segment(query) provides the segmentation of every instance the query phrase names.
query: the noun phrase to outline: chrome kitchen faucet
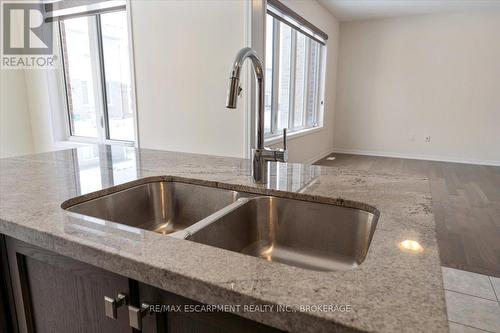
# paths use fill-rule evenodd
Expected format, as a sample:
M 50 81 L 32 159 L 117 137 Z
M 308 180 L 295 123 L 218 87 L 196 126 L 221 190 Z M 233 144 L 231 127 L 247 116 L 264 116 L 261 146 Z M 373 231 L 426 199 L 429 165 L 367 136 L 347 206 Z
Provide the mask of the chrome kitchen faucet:
M 272 149 L 264 146 L 264 75 L 262 63 L 258 57 L 256 51 L 251 48 L 247 47 L 242 49 L 237 53 L 230 76 L 226 106 L 227 108 L 236 109 L 239 90 L 239 82 L 241 69 L 244 62 L 247 58 L 251 59 L 258 87 L 258 99 L 257 120 L 257 147 L 252 149 L 252 175 L 255 183 L 266 183 L 268 171 L 268 161 L 286 162 L 288 157 L 287 146 L 287 134 L 286 129 L 283 129 L 283 149 Z

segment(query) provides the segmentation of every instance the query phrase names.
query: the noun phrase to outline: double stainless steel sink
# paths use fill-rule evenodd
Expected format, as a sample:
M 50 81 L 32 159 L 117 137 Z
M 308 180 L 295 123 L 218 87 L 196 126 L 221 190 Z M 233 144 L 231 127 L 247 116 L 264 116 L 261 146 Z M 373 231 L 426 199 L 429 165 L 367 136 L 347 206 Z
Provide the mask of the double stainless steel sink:
M 353 269 L 365 260 L 378 221 L 378 212 L 372 212 L 330 204 L 254 194 L 173 181 L 154 181 L 106 193 L 89 200 L 85 197 L 72 199 L 64 203 L 62 207 L 71 212 L 119 223 L 236 252 L 307 269 L 326 271 Z

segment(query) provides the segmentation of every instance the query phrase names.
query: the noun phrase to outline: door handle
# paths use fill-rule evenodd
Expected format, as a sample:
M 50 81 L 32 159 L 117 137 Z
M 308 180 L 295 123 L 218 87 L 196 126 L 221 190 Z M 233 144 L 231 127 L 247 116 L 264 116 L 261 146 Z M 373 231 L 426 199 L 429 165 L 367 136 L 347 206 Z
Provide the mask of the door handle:
M 150 314 L 148 310 L 150 306 L 150 304 L 143 302 L 142 301 L 140 308 L 138 308 L 134 306 L 128 306 L 129 316 L 129 325 L 134 328 L 138 330 L 142 330 L 142 321 L 143 317 L 149 314 Z
M 128 298 L 126 294 L 119 293 L 116 298 L 108 297 L 109 296 L 104 296 L 105 309 L 105 315 L 110 318 L 116 320 L 117 318 L 117 309 L 122 306 L 128 304 Z

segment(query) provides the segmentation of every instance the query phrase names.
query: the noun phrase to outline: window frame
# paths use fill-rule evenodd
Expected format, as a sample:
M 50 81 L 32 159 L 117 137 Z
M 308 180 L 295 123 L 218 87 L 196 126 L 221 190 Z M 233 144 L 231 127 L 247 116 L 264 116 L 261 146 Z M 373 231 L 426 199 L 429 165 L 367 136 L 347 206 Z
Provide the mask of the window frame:
M 287 133 L 292 137 L 305 135 L 323 129 L 324 107 L 324 100 L 327 46 L 320 43 L 305 34 L 306 42 L 306 46 L 303 100 L 303 117 L 301 126 L 294 126 L 296 94 L 295 89 L 296 84 L 297 58 L 297 35 L 302 32 L 290 25 L 292 33 L 290 61 L 289 100 L 289 104 Z M 273 48 L 272 57 L 272 77 L 271 102 L 270 131 L 265 132 L 265 139 L 266 143 L 272 144 L 280 141 L 282 133 L 278 128 L 279 107 L 278 102 L 280 61 L 279 57 L 280 51 L 280 37 L 281 39 L 280 24 L 285 24 L 266 12 L 266 19 L 269 14 L 273 19 L 273 23 L 272 27 L 265 27 L 273 30 L 273 39 L 272 44 Z M 318 43 L 318 65 L 315 69 L 318 71 L 317 88 L 314 95 L 314 110 L 311 121 L 308 125 L 307 119 L 307 110 L 308 96 L 307 92 L 310 86 L 308 82 L 313 69 L 310 65 L 312 57 L 311 46 L 313 41 Z M 265 59 L 266 62 L 271 59 Z
M 95 82 L 93 89 L 95 97 L 96 107 L 97 137 L 89 137 L 74 135 L 72 129 L 69 100 L 66 65 L 65 60 L 62 27 L 61 23 L 64 19 L 56 20 L 58 37 L 60 59 L 61 59 L 60 73 L 63 96 L 64 120 L 64 131 L 67 141 L 83 143 L 121 144 L 129 146 L 138 146 L 137 114 L 134 70 L 133 65 L 133 58 L 132 37 L 130 33 L 130 20 L 127 8 L 114 11 L 124 12 L 127 17 L 127 26 L 130 62 L 129 66 L 131 78 L 131 91 L 134 103 L 131 104 L 132 114 L 134 121 L 134 141 L 111 139 L 110 135 L 107 98 L 107 84 L 105 75 L 103 43 L 101 23 L 101 16 L 110 12 L 104 12 L 80 16 L 89 18 L 89 32 L 90 48 L 92 63 L 92 75 Z M 70 19 L 74 17 L 67 17 Z

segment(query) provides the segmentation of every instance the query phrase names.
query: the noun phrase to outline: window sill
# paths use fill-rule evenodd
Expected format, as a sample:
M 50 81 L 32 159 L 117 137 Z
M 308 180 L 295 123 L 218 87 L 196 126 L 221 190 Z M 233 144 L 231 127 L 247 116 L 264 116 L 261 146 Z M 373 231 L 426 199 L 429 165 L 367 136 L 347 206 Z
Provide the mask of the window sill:
M 100 143 L 99 142 L 91 139 L 89 140 L 81 140 L 73 138 L 69 138 L 65 141 L 57 141 L 52 144 L 52 147 L 56 150 L 70 149 L 95 145 Z M 134 147 L 134 142 L 123 141 L 111 140 L 106 140 L 105 144 L 120 145 Z
M 73 143 L 82 145 L 103 144 L 117 144 L 121 145 L 134 147 L 135 145 L 135 141 L 113 140 L 109 139 L 105 139 L 104 142 L 101 141 L 97 138 L 86 137 L 74 136 L 69 136 L 66 142 L 67 143 Z
M 323 130 L 323 126 L 319 126 L 317 127 L 316 127 L 295 131 L 291 133 L 287 134 L 287 140 L 289 141 L 294 140 L 300 137 L 308 135 L 319 132 Z M 265 144 L 269 145 L 273 145 L 282 142 L 282 135 L 278 136 L 275 136 L 269 137 L 265 139 Z
M 54 142 L 52 146 L 56 149 L 61 149 L 59 150 L 65 149 L 80 148 L 78 147 L 89 146 L 93 144 L 91 143 L 79 142 L 73 141 L 67 140 L 69 141 L 58 141 Z

